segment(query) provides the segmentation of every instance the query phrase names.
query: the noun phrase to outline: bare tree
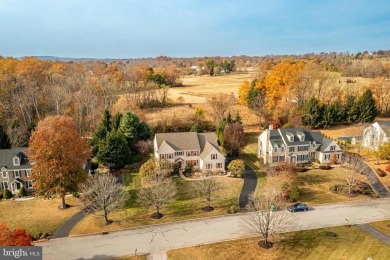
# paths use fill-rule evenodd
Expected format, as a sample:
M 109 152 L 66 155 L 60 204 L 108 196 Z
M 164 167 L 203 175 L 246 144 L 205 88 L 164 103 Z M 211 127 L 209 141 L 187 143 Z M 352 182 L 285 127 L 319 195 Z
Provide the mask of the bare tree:
M 206 211 L 211 211 L 215 208 L 211 207 L 211 202 L 216 198 L 218 190 L 222 189 L 222 184 L 214 177 L 206 177 L 197 181 L 193 181 L 190 186 L 192 191 L 196 194 L 204 199 L 205 199 L 206 205 L 204 209 Z
M 342 159 L 343 167 L 349 170 L 350 171 L 344 171 L 343 173 L 343 177 L 345 180 L 347 185 L 348 191 L 351 194 L 357 187 L 360 182 L 361 176 L 359 175 L 364 174 L 368 167 L 359 156 L 355 155 L 347 154 L 345 154 Z
M 232 92 L 230 95 L 221 93 L 213 95 L 209 98 L 208 98 L 207 102 L 209 106 L 212 110 L 212 114 L 215 124 L 218 125 L 218 124 L 224 116 L 225 113 L 235 102 L 234 94 Z
M 116 177 L 109 173 L 105 173 L 103 174 L 95 174 L 88 182 L 83 184 L 80 186 L 81 196 L 82 201 L 85 203 L 85 208 L 87 212 L 103 217 L 106 225 L 111 222 L 108 218 L 108 215 L 111 213 L 121 209 L 124 205 L 127 198 L 127 193 L 123 189 L 122 185 L 118 181 Z
M 242 217 L 242 228 L 246 231 L 255 235 L 261 235 L 264 240 L 258 242 L 259 246 L 266 248 L 272 247 L 272 243 L 270 240 L 271 237 L 277 233 L 281 232 L 283 227 L 287 226 L 291 221 L 291 215 L 285 210 L 283 210 L 285 207 L 284 203 L 279 199 L 270 194 L 264 192 L 259 194 L 252 196 L 249 204 L 248 209 L 255 212 L 249 214 Z
M 138 196 L 138 202 L 143 205 L 151 207 L 155 207 L 156 211 L 151 217 L 159 219 L 164 215 L 160 213 L 162 206 L 175 197 L 177 191 L 175 183 L 171 178 L 166 178 L 168 179 L 160 180 L 155 184 L 149 187 L 143 188 L 139 191 Z

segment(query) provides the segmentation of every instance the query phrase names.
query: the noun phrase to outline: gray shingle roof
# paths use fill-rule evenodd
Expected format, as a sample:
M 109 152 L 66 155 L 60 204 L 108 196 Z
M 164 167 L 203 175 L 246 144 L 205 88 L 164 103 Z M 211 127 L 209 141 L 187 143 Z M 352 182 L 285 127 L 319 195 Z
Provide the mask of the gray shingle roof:
M 27 147 L 17 147 L 19 148 L 5 149 L 0 149 L 0 169 L 4 167 L 5 167 L 9 170 L 27 169 L 31 169 L 33 167 L 32 166 L 28 164 L 28 160 L 26 155 L 25 152 L 27 149 Z M 13 157 L 17 156 L 22 159 L 20 161 L 20 166 L 14 166 L 13 163 Z
M 171 146 L 175 151 L 190 150 L 198 150 L 203 151 L 207 149 L 211 151 L 212 147 L 218 150 L 218 144 L 216 134 L 212 132 L 205 133 L 187 132 L 180 132 L 176 133 L 160 133 L 156 134 L 157 146 L 158 150 L 164 142 Z

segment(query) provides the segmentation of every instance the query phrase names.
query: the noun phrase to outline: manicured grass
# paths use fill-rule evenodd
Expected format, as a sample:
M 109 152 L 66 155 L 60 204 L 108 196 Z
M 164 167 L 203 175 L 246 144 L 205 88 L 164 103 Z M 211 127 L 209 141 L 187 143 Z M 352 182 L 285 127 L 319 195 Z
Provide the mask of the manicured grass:
M 370 257 L 373 259 L 388 259 L 390 255 L 390 247 L 375 239 L 370 236 L 356 227 L 335 227 L 329 228 L 303 231 L 284 234 L 278 239 L 274 239 L 275 245 L 270 249 L 266 249 L 260 248 L 257 244 L 260 238 L 252 238 L 222 242 L 168 251 L 168 255 L 169 259 L 182 260 L 209 259 L 367 259 Z M 337 234 L 337 237 L 328 236 L 326 232 L 333 232 Z
M 316 169 L 310 170 L 304 173 L 298 173 L 298 182 L 300 197 L 299 201 L 311 204 L 331 203 L 338 202 L 356 200 L 360 200 L 369 199 L 369 196 L 359 195 L 349 197 L 341 194 L 337 194 L 330 191 L 330 187 L 335 184 L 346 183 L 342 176 L 342 173 L 349 170 L 344 168 L 338 167 L 328 170 L 324 170 Z M 363 182 L 367 182 L 364 176 L 361 176 Z
M 373 226 L 376 228 L 386 234 L 390 236 L 390 220 L 386 220 L 384 221 L 373 222 L 369 224 Z
M 260 168 L 259 161 L 257 157 L 258 137 L 260 134 L 260 132 L 250 132 L 245 134 L 246 138 L 246 145 L 240 152 L 240 158 L 244 160 L 245 164 L 249 165 L 253 170 L 258 171 Z
M 184 180 L 180 178 L 175 178 L 178 192 L 176 198 L 167 204 L 160 212 L 165 216 L 158 220 L 151 218 L 150 215 L 155 212 L 155 209 L 149 209 L 141 206 L 136 202 L 137 192 L 139 188 L 139 176 L 125 177 L 134 180 L 128 184 L 133 188 L 129 188 L 129 199 L 127 202 L 126 209 L 112 214 L 108 217 L 113 220 L 113 223 L 107 226 L 101 226 L 102 220 L 91 215 L 82 220 L 72 231 L 71 235 L 117 230 L 131 227 L 177 221 L 181 220 L 212 216 L 227 214 L 228 209 L 234 205 L 238 210 L 238 200 L 243 184 L 243 179 L 239 178 L 235 178 L 223 177 L 217 179 L 221 181 L 224 188 L 220 190 L 218 197 L 212 204 L 214 211 L 208 212 L 204 212 L 202 209 L 205 205 L 202 199 L 194 197 L 189 189 L 189 184 L 191 181 Z
M 60 204 L 60 199 L 35 199 L 24 201 L 6 200 L 8 201 L 0 201 L 0 222 L 3 222 L 8 225 L 10 229 L 21 228 L 26 229 L 28 233 L 34 236 L 40 233 L 51 233 L 59 226 L 76 213 L 80 211 L 81 205 L 78 200 L 72 197 L 66 197 L 66 203 L 73 207 L 63 210 L 57 209 Z

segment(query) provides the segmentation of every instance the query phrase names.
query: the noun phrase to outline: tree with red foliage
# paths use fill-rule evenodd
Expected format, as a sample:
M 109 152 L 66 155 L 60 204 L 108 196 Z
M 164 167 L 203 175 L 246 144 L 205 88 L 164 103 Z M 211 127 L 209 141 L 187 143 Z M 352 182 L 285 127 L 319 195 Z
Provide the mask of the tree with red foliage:
M 387 165 L 386 167 L 386 171 L 389 172 L 390 172 L 390 165 Z
M 279 129 L 281 125 L 280 121 L 277 117 L 276 120 L 275 118 L 272 124 L 274 130 Z
M 12 233 L 9 229 L 4 223 L 0 223 L 0 246 L 32 246 L 32 236 L 28 234 L 27 233 L 25 229 L 15 229 Z

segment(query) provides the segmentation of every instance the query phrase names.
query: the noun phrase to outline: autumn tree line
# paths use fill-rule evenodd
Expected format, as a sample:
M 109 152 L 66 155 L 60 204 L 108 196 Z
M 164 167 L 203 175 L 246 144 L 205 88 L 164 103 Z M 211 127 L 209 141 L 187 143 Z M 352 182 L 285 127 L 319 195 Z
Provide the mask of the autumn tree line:
M 386 78 L 378 78 L 375 82 L 368 85 L 362 90 L 341 81 L 339 77 L 335 77 L 334 72 L 329 72 L 319 60 L 286 59 L 276 63 L 271 61 L 260 64 L 260 76 L 251 82 L 244 81 L 239 88 L 239 103 L 248 106 L 258 117 L 261 124 L 271 122 L 276 119 L 286 126 L 300 127 L 304 125 L 314 128 L 325 127 L 346 123 L 351 124 L 359 122 L 371 122 L 378 115 L 386 116 L 390 115 L 390 81 Z M 383 62 L 379 60 L 369 61 L 365 64 Z M 383 63 L 382 68 L 388 67 L 388 63 Z M 387 74 L 388 69 L 383 69 L 384 70 Z M 359 60 L 351 63 L 361 62 Z

